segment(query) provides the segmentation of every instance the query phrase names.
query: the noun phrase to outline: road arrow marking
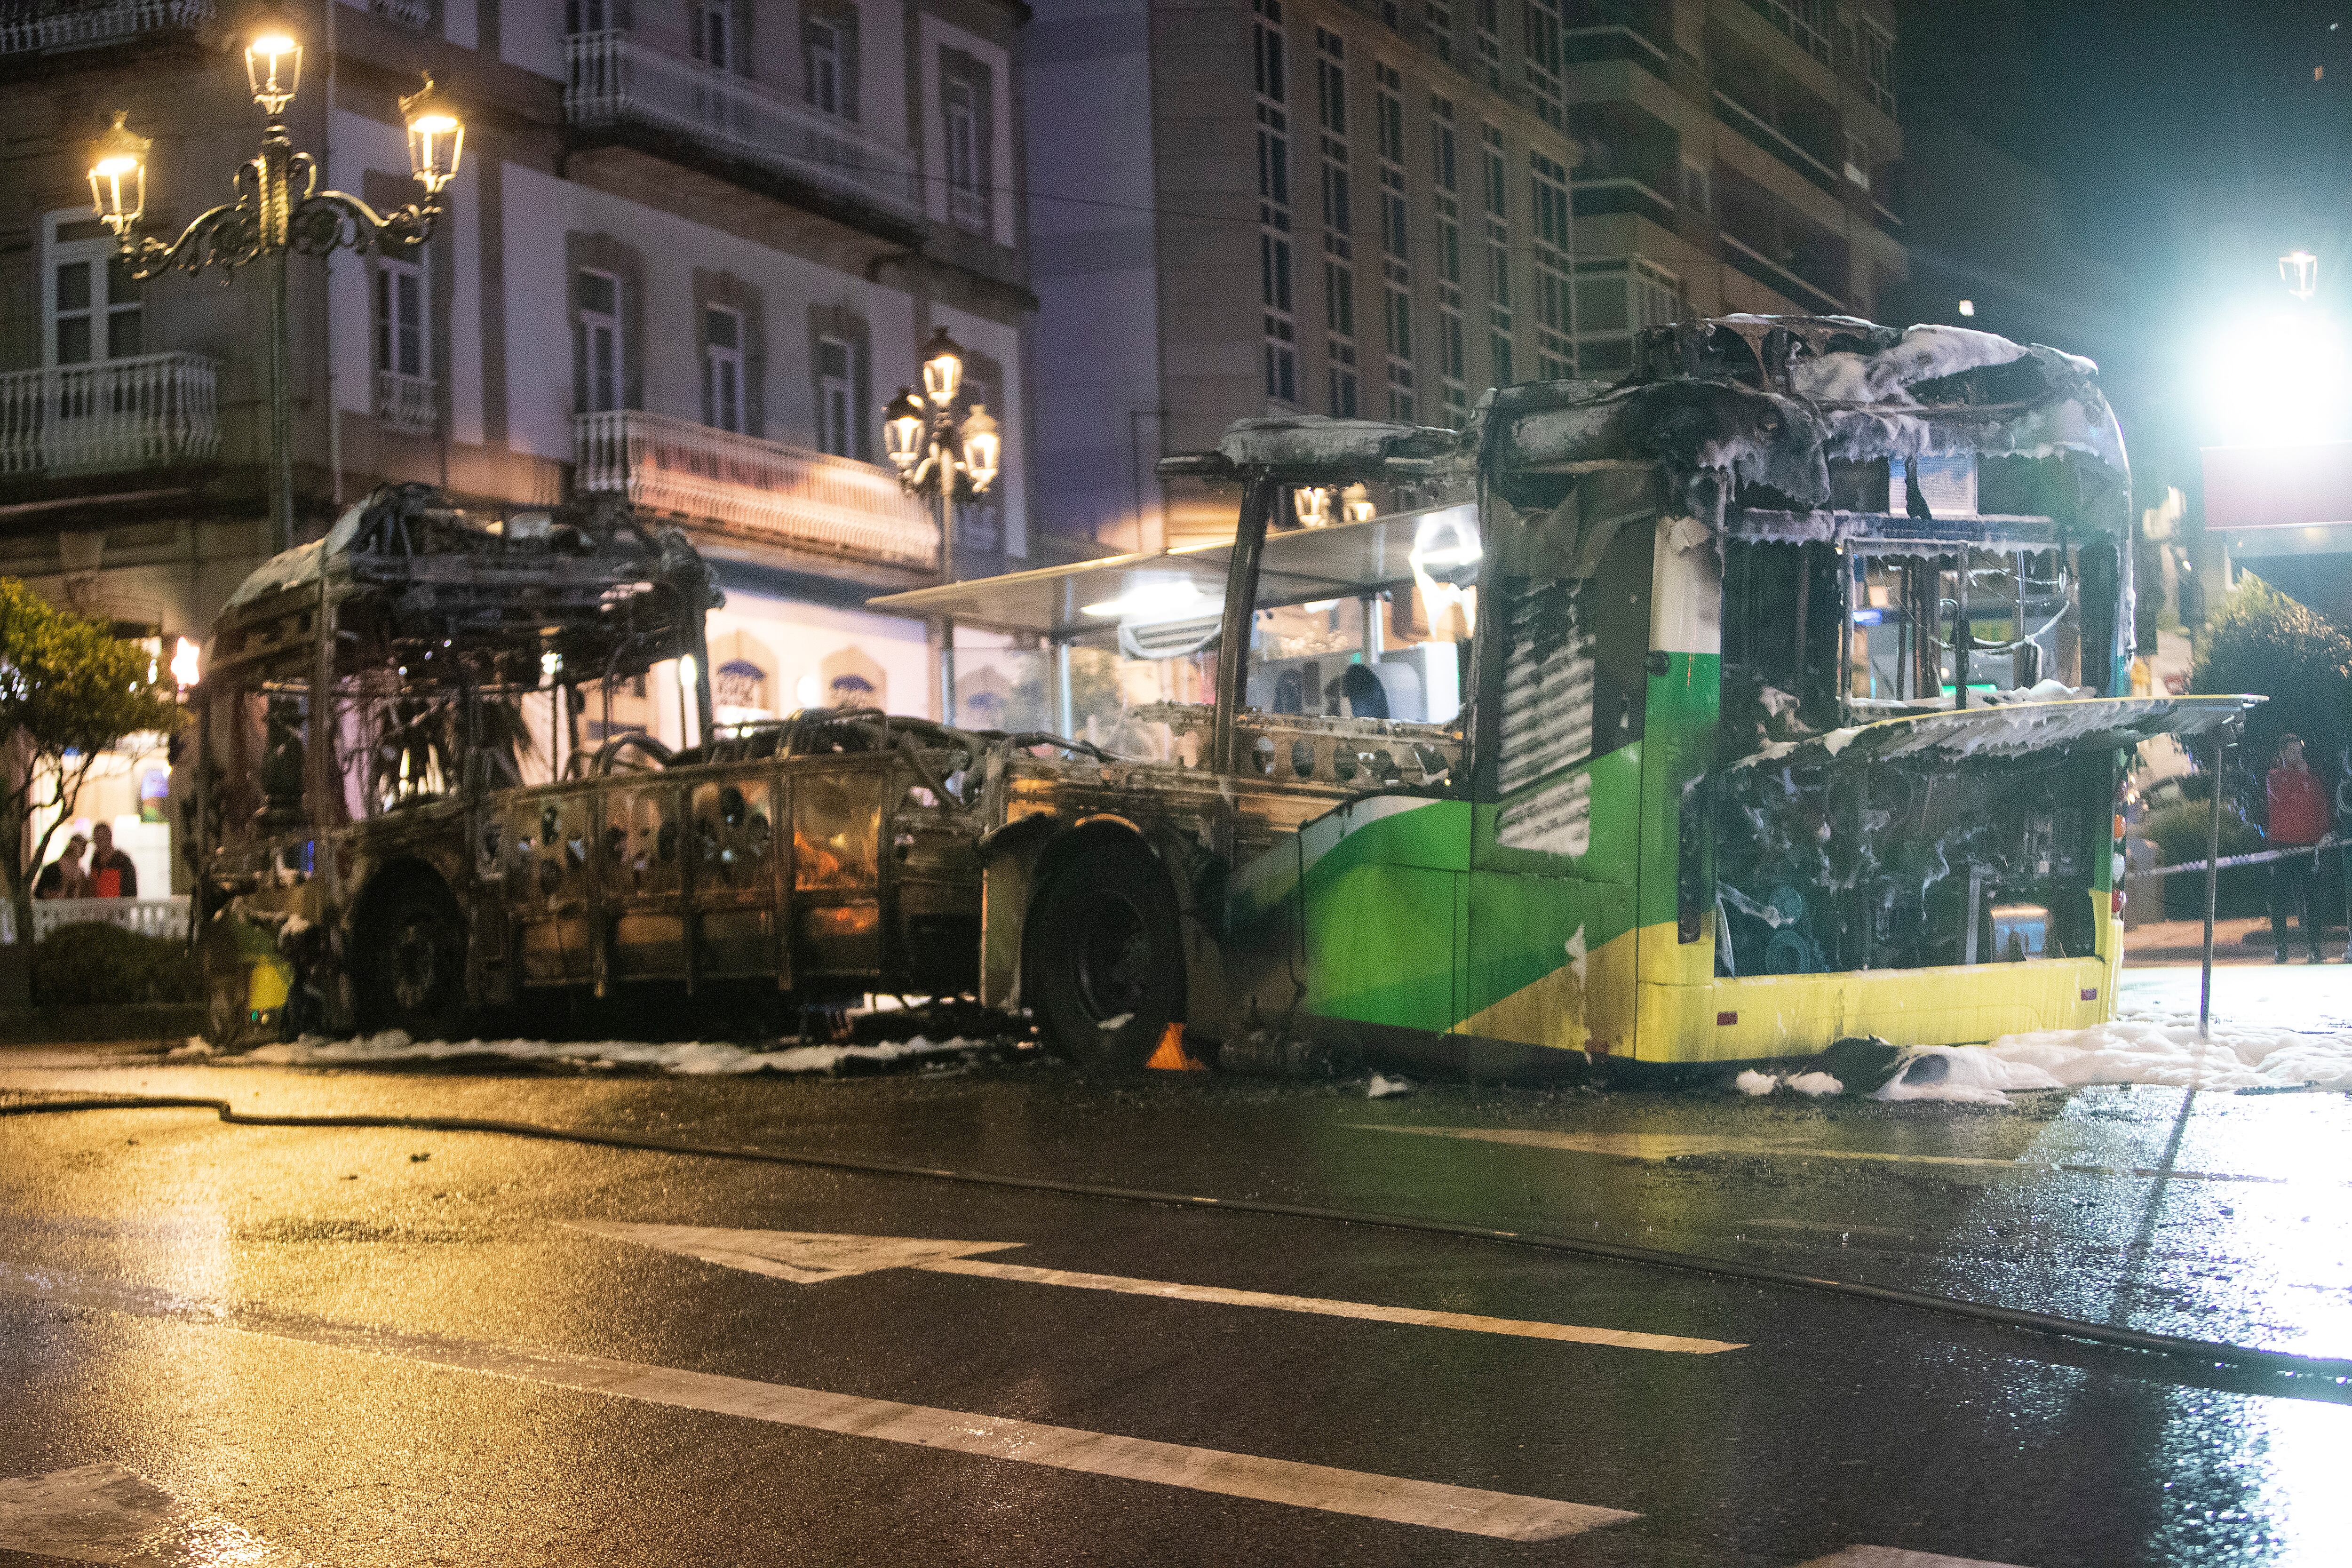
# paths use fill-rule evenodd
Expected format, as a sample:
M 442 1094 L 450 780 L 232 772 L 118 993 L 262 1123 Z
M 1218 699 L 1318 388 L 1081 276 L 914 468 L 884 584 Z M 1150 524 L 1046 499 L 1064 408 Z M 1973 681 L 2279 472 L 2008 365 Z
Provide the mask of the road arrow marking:
M 146 1289 L 0 1264 L 0 1290 L 181 1321 L 195 1332 L 226 1331 L 558 1388 L 823 1432 L 1506 1540 L 1550 1541 L 1641 1517 L 1622 1510 L 824 1391 L 488 1342 L 457 1340 L 208 1305 L 205 1315 L 193 1317 Z M 42 1498 L 12 1496 L 0 1482 L 0 1501 L 29 1505 Z M 106 1485 L 121 1472 L 91 1478 Z M 0 1528 L 17 1522 L 0 1511 Z
M 895 1268 L 1201 1302 L 1643 1350 L 1705 1355 L 1746 1347 L 1738 1342 L 1399 1307 L 1035 1268 L 976 1259 L 971 1254 L 1008 1249 L 1022 1244 L 741 1230 L 584 1221 L 571 1227 L 799 1283 L 817 1283 L 852 1274 Z
M 597 1222 L 572 1222 L 569 1227 L 691 1257 L 707 1262 L 808 1285 L 882 1269 L 921 1267 L 930 1262 L 1018 1247 L 1019 1243 L 966 1242 L 839 1234 L 806 1233 Z

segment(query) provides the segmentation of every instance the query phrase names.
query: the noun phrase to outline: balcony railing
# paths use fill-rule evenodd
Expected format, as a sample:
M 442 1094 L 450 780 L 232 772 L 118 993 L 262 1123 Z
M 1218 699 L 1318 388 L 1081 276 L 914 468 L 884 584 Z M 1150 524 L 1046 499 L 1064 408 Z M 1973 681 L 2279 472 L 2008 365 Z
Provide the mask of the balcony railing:
M 1773 260 L 1726 230 L 1720 236 L 1727 261 L 1749 277 L 1786 295 L 1801 305 L 1832 314 L 1844 313 L 1844 303 L 1835 295 Z
M 1601 179 L 1580 179 L 1572 181 L 1573 212 L 1578 217 L 1628 214 L 1643 216 L 1669 229 L 1675 226 L 1675 204 L 1641 180 L 1622 176 Z
M 58 0 L 6 0 L 0 4 L 0 55 L 98 47 L 163 30 L 191 30 L 211 20 L 215 13 L 213 0 L 95 0 L 79 5 Z
M 33 906 L 34 939 L 39 941 L 63 926 L 86 923 L 113 924 L 147 936 L 184 939 L 188 930 L 190 900 L 185 895 L 144 899 L 61 899 L 38 900 Z
M 639 509 L 703 520 L 781 546 L 925 571 L 937 567 L 938 528 L 920 501 L 904 493 L 894 476 L 875 466 L 647 413 L 622 411 L 580 415 L 576 422 L 576 488 L 584 492 L 622 492 Z
M 1629 60 L 1663 80 L 1670 79 L 1670 60 L 1664 49 L 1631 26 L 1613 24 L 1603 26 L 1570 27 L 1562 34 L 1564 59 L 1572 64 Z
M 657 49 L 617 30 L 568 36 L 565 112 L 572 124 L 589 128 L 636 123 L 694 140 L 726 153 L 910 218 L 921 213 L 913 154 L 877 140 L 856 124 L 763 89 L 740 78 Z
M 428 27 L 433 20 L 433 6 L 430 0 L 372 0 L 372 8 L 375 14 L 411 28 L 422 31 Z
M 1718 88 L 1713 92 L 1716 102 L 1727 111 L 1727 118 L 1748 140 L 1782 161 L 1811 184 L 1832 195 L 1840 195 L 1839 175 L 1743 104 Z
M 109 471 L 215 457 L 219 444 L 216 395 L 217 361 L 189 353 L 165 353 L 109 362 L 0 374 L 0 476 Z
M 389 428 L 406 435 L 431 435 L 438 424 L 438 388 L 435 379 L 381 370 L 376 373 L 374 405 L 376 416 Z

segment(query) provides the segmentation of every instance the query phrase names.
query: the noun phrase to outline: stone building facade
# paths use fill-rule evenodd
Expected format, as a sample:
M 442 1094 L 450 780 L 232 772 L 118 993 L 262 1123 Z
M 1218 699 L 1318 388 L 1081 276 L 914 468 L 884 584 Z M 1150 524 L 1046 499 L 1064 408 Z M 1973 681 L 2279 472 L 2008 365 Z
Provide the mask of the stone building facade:
M 1894 8 L 1884 0 L 1037 0 L 1024 66 L 1029 102 L 1044 107 L 1029 141 L 1038 387 L 1036 511 L 1051 524 L 1131 549 L 1230 531 L 1230 500 L 1158 484 L 1156 458 L 1211 444 L 1230 419 L 1291 410 L 1461 425 L 1488 386 L 1532 379 L 1614 376 L 1628 366 L 1634 330 L 1696 312 L 1869 312 L 1907 269 L 1901 221 L 1886 204 L 1888 174 L 1903 155 L 1893 87 Z

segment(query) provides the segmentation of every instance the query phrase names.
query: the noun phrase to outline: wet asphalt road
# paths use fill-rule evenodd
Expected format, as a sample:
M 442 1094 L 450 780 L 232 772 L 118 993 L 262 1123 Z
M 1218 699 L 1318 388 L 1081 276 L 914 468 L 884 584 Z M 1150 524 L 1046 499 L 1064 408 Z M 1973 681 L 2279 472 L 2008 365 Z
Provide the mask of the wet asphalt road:
M 200 1110 L 110 1111 L 0 1121 L 0 1549 L 47 1543 L 22 1478 L 121 1466 L 110 1505 L 148 1541 L 83 1559 L 192 1563 L 1363 1563 L 1691 1564 L 1907 1563 L 1865 1547 L 2032 1568 L 2074 1564 L 2342 1563 L 2352 1537 L 2352 1389 L 2216 1370 L 1864 1301 L 1399 1230 L 471 1134 L 234 1128 Z M 2142 1087 L 2022 1098 L 2010 1109 L 1436 1088 L 1376 1102 L 1352 1088 L 1174 1077 L 1107 1084 L 1040 1062 L 937 1077 L 746 1081 L 185 1068 L 66 1048 L 0 1053 L 0 1100 L 89 1091 L 211 1094 L 268 1110 L 487 1116 L 1190 1193 L 1344 1206 L 1631 1242 L 2314 1355 L 2352 1356 L 2352 1273 L 2345 1261 L 2352 1107 L 2344 1095 L 2200 1096 Z M 987 1263 L 1738 1343 L 1716 1354 L 1558 1341 L 900 1267 L 803 1283 L 572 1227 L 600 1222 L 1016 1243 Z M 1637 1515 L 1527 1542 L 1433 1524 L 1309 1505 L 1339 1494 L 1377 1514 L 1426 1505 L 1428 1482 Z M 1196 1449 L 1352 1473 L 1242 1481 Z M 987 1417 L 1148 1440 L 1157 1450 L 994 1429 Z M 818 1421 L 776 1388 L 856 1396 Z M 864 1400 L 957 1413 L 929 1426 Z

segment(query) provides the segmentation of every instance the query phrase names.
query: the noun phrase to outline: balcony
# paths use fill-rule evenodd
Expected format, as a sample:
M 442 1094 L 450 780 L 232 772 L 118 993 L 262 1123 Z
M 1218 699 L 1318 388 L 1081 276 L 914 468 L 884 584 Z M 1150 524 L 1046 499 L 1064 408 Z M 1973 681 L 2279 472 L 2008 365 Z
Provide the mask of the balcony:
M 894 476 L 875 466 L 636 410 L 581 415 L 576 418 L 576 488 L 583 492 L 623 492 L 635 508 L 702 522 L 747 544 L 927 573 L 937 570 L 939 531 L 923 502 L 904 493 Z
M 164 353 L 86 365 L 55 367 L 0 375 L 0 477 L 108 472 L 215 458 L 220 446 L 215 389 L 219 362 L 190 353 Z
M 438 388 L 435 379 L 381 370 L 376 373 L 374 394 L 374 413 L 386 427 L 404 435 L 430 436 L 438 428 Z
M 1579 217 L 1626 215 L 1642 216 L 1670 230 L 1675 226 L 1676 212 L 1674 202 L 1639 179 L 1629 177 L 1572 180 L 1573 214 Z
M 97 0 L 78 4 L 66 0 L 0 0 L 0 56 L 97 47 L 164 31 L 188 32 L 214 19 L 214 0 Z
M 1845 314 L 1845 306 L 1838 297 L 1775 261 L 1727 230 L 1720 235 L 1726 261 L 1739 271 L 1811 310 L 1830 314 Z
M 634 126 L 684 139 L 723 155 L 905 219 L 919 218 L 921 208 L 913 154 L 877 139 L 858 125 L 774 94 L 747 80 L 651 47 L 619 30 L 568 36 L 565 115 L 573 127 L 610 131 Z
M 1750 109 L 1717 87 L 1713 95 L 1726 121 L 1751 142 L 1780 160 L 1818 188 L 1833 195 L 1842 195 L 1839 175 Z
M 429 0 L 372 0 L 372 9 L 377 15 L 400 25 L 419 31 L 427 30 L 433 20 L 433 9 Z

